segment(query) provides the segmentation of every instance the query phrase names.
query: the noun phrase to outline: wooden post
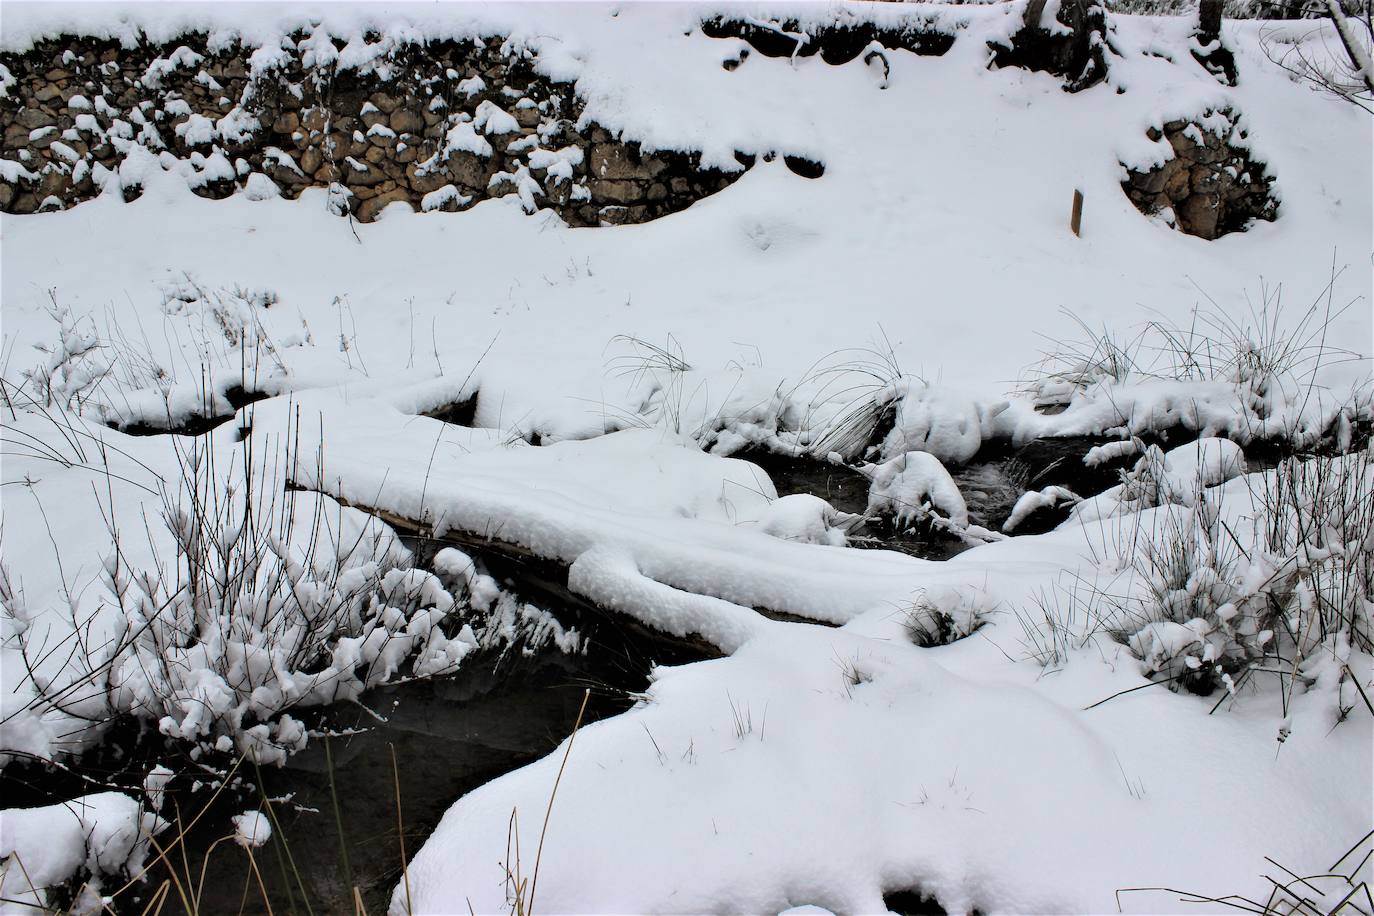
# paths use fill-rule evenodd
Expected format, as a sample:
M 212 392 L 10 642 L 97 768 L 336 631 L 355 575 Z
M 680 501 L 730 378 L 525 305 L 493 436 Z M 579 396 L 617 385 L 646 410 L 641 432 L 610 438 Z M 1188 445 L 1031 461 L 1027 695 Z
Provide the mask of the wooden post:
M 1075 236 L 1081 236 L 1080 229 L 1084 197 L 1080 190 L 1074 189 L 1070 225 L 1071 229 Z

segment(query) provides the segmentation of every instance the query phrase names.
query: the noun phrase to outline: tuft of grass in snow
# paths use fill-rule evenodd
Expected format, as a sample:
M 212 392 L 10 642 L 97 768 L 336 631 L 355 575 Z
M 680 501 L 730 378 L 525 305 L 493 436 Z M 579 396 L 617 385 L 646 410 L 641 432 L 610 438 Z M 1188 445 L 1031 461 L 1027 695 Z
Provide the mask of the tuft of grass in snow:
M 903 624 L 908 636 L 916 645 L 927 648 L 950 644 L 968 636 L 982 627 L 997 609 L 985 592 L 975 589 L 933 588 L 923 590 L 902 610 Z
M 1028 370 L 1021 388 L 1042 408 L 1066 408 L 1080 401 L 1103 399 L 1120 404 L 1128 427 L 1135 422 L 1128 387 L 1139 382 L 1170 381 L 1188 384 L 1218 383 L 1232 387 L 1240 408 L 1235 420 L 1218 417 L 1201 394 L 1178 418 L 1195 430 L 1216 426 L 1237 440 L 1281 439 L 1305 449 L 1326 438 L 1339 450 L 1350 448 L 1352 424 L 1374 421 L 1367 399 L 1356 392 L 1347 403 L 1334 405 L 1317 381 L 1321 369 L 1361 358 L 1330 339 L 1332 324 L 1360 300 L 1337 301 L 1336 288 L 1344 270 L 1333 266 L 1328 280 L 1313 299 L 1296 311 L 1285 306 L 1282 286 L 1261 284 L 1257 301 L 1247 295 L 1244 310 L 1226 309 L 1211 298 L 1207 307 L 1194 308 L 1186 326 L 1158 319 L 1125 333 L 1106 328 L 1094 329 L 1082 317 L 1066 312 L 1078 333 L 1053 341 L 1040 360 Z M 1225 414 L 1235 409 L 1227 403 Z
M 1180 903 L 1201 904 L 1265 916 L 1374 916 L 1374 898 L 1370 886 L 1370 862 L 1374 855 L 1374 829 L 1362 837 L 1328 868 L 1302 875 L 1266 855 L 1265 860 L 1275 870 L 1262 876 L 1271 888 L 1269 895 L 1262 900 L 1238 894 L 1215 896 L 1164 887 L 1121 888 L 1116 893 L 1119 910 L 1123 893 L 1165 893 L 1177 896 Z
M 809 374 L 811 379 L 823 381 L 815 401 L 845 400 L 847 405 L 828 421 L 810 446 L 810 453 L 823 457 L 836 453 L 847 461 L 859 457 L 881 438 L 880 431 L 891 426 L 896 414 L 897 398 L 893 386 L 904 374 L 891 343 L 880 328 L 881 341 L 867 348 L 851 348 L 834 351 Z
M 1021 643 L 1024 659 L 1035 662 L 1048 673 L 1057 670 L 1067 661 L 1071 652 L 1083 648 L 1106 631 L 1108 614 L 1101 605 L 1107 596 L 1097 582 L 1075 575 L 1034 592 L 1031 598 L 1032 608 L 1016 608 L 1014 612 L 1022 632 Z

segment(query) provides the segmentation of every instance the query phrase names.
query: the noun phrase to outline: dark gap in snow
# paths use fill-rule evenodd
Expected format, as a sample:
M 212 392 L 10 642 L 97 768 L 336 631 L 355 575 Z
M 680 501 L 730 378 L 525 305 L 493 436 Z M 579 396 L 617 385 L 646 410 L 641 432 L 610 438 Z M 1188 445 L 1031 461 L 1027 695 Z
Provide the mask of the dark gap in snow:
M 938 29 L 933 23 L 913 24 L 904 28 L 883 28 L 872 23 L 836 24 L 804 29 L 795 19 L 768 24 L 716 16 L 702 23 L 702 33 L 716 39 L 735 38 L 742 40 L 766 57 L 809 57 L 818 54 L 827 64 L 841 65 L 854 60 L 875 43 L 889 50 L 906 50 L 922 56 L 941 56 L 951 49 L 955 39 L 954 34 Z
M 808 179 L 817 179 L 823 176 L 825 172 L 825 167 L 823 163 L 800 156 L 784 155 L 784 163 L 793 173 Z
M 1115 53 L 1107 8 L 1100 0 L 1067 0 L 1050 7 L 1045 0 L 1030 0 L 1024 10 L 1021 27 L 1003 43 L 990 44 L 992 68 L 1017 67 L 1036 72 L 1044 72 L 1062 78 L 1064 91 L 1077 92 L 1098 84 L 1106 78 L 1108 67 L 1108 52 Z M 1047 10 L 1054 14 L 1048 29 L 1042 21 Z
M 655 630 L 627 616 L 601 607 L 568 589 L 568 565 L 536 555 L 520 545 L 494 538 L 451 531 L 441 538 L 419 536 L 413 531 L 404 533 L 406 542 L 423 562 L 444 546 L 457 547 L 485 564 L 489 573 L 504 587 L 521 598 L 541 608 L 557 608 L 556 618 L 567 628 L 576 629 L 600 649 L 629 662 L 629 667 L 648 667 L 654 664 L 684 664 L 692 661 L 722 657 L 720 650 L 698 637 L 675 637 Z
M 447 423 L 467 427 L 475 427 L 475 422 L 479 396 L 479 392 L 473 392 L 470 396 L 425 411 L 420 415 Z
M 802 493 L 821 497 L 841 512 L 863 515 L 867 511 L 870 480 L 856 468 L 805 457 L 780 455 L 761 451 L 752 451 L 734 455 L 756 464 L 767 473 L 780 497 Z M 903 531 L 898 530 L 886 519 L 866 522 L 851 533 L 850 546 L 862 549 L 890 549 L 925 559 L 938 560 L 947 559 L 969 548 L 968 544 L 952 535 L 925 525 Z
M 233 411 L 225 414 L 194 413 L 174 419 L 171 415 L 155 420 L 150 417 L 143 417 L 128 423 L 111 422 L 111 427 L 127 435 L 142 436 L 167 435 L 198 436 L 210 431 L 234 419 L 238 412 L 244 407 L 272 396 L 269 392 L 247 390 L 237 384 L 222 392 Z M 239 439 L 245 438 L 251 427 L 246 427 Z
M 901 890 L 885 893 L 883 899 L 885 905 L 890 912 L 903 916 L 948 916 L 948 911 L 944 909 L 934 897 L 926 895 L 917 890 Z M 969 916 L 979 916 L 980 911 L 975 909 Z

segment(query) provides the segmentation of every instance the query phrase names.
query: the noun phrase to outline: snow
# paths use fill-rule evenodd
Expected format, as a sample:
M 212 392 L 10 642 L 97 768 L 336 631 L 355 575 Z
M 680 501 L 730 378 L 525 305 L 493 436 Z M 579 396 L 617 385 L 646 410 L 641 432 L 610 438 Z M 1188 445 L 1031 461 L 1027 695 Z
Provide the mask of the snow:
M 1044 508 L 1052 508 L 1066 502 L 1072 504 L 1080 501 L 1080 497 L 1066 488 L 1058 486 L 1050 486 L 1037 491 L 1029 491 L 1022 494 L 1014 505 L 1012 512 L 1002 527 L 1003 532 L 1010 533 L 1034 512 Z
M 36 181 L 38 176 L 24 167 L 22 163 L 8 159 L 0 159 L 0 178 L 9 183 L 17 184 L 21 178 L 30 181 Z
M 1191 21 L 1118 16 L 1110 83 L 1070 96 L 1048 75 L 986 68 L 986 42 L 1013 29 L 1022 6 L 537 5 L 533 6 L 6 5 L 2 44 L 15 49 L 68 27 L 132 43 L 141 24 L 156 41 L 192 27 L 260 49 L 254 67 L 275 67 L 283 35 L 300 25 L 314 65 L 385 69 L 387 49 L 405 38 L 505 34 L 541 74 L 576 81 L 586 121 L 648 148 L 700 151 L 703 163 L 738 172 L 737 151 L 761 156 L 734 184 L 683 211 L 644 225 L 572 230 L 539 206 L 531 171 L 571 178 L 580 150 L 529 148 L 525 166 L 502 176 L 522 193 L 469 206 L 451 186 L 365 226 L 334 217 L 322 188 L 288 202 L 213 148 L 253 127 L 246 111 L 177 125 L 193 156 L 133 147 L 118 171 L 92 170 L 106 194 L 64 212 L 4 218 L 6 380 L 28 369 L 83 414 L 64 435 L 35 410 L 6 416 L 6 437 L 60 449 L 64 463 L 6 444 L 3 710 L 0 749 L 43 756 L 71 754 L 99 735 L 70 735 L 72 719 L 29 712 L 15 638 L 71 633 L 70 613 L 107 637 L 132 616 L 107 590 L 108 513 L 126 530 L 160 518 L 162 485 L 183 479 L 173 437 L 133 437 L 102 427 L 233 414 L 227 394 L 237 384 L 269 395 L 209 436 L 222 484 L 241 429 L 257 455 L 323 495 L 299 497 L 359 531 L 364 507 L 395 513 L 443 533 L 490 537 L 568 568 L 572 593 L 673 635 L 699 637 L 726 657 L 656 671 L 636 708 L 579 732 L 549 823 L 538 905 L 555 912 L 884 911 L 883 893 L 920 889 L 952 912 L 1105 912 L 1117 907 L 1116 889 L 1149 885 L 1267 895 L 1265 856 L 1302 872 L 1322 870 L 1368 829 L 1371 720 L 1350 697 L 1370 680 L 1369 654 L 1335 640 L 1312 654 L 1286 712 L 1274 678 L 1211 699 L 1145 685 L 1258 641 L 1236 602 L 1107 634 L 1095 585 L 1136 610 L 1152 593 L 1134 552 L 1216 512 L 1255 557 L 1229 581 L 1194 580 L 1193 599 L 1288 574 L 1250 550 L 1258 487 L 1237 445 L 1281 435 L 1309 443 L 1332 427 L 1353 444 L 1370 367 L 1371 123 L 1358 111 L 1293 83 L 1264 57 L 1260 23 L 1226 23 L 1242 79 L 1230 89 L 1193 64 L 1147 56 L 1148 47 L 1182 48 Z M 987 446 L 1054 434 L 1112 437 L 1086 463 L 1136 459 L 1120 487 L 1083 501 L 1056 531 L 983 544 L 946 563 L 845 546 L 853 520 L 812 495 L 781 497 L 749 449 L 832 458 L 835 425 L 853 410 L 892 422 L 834 459 L 872 462 L 869 510 L 910 521 L 918 506 L 966 526 L 969 508 L 949 472 Z M 375 616 L 340 633 L 322 666 L 341 677 L 340 696 L 391 676 L 447 672 L 473 649 L 527 627 L 569 652 L 582 637 L 501 590 L 464 551 L 446 548 L 427 572 L 400 565 L 378 571 Z M 1121 167 L 1161 155 L 1146 128 L 1228 106 L 1243 114 L 1249 141 L 1283 188 L 1280 219 L 1207 243 L 1141 217 L 1120 191 Z M 1084 326 L 1133 336 L 1147 320 L 1187 328 L 1198 305 L 1243 322 L 1282 283 L 1276 339 L 1294 338 L 1309 302 L 1323 315 L 1335 267 L 1329 339 L 1354 353 L 1313 376 L 1151 371 L 1024 371 Z M 408 866 L 416 911 L 508 911 L 501 866 L 511 810 L 520 810 L 521 847 L 533 850 L 563 748 L 458 800 Z M 253 687 L 187 653 L 176 699 L 151 720 L 166 732 L 279 761 L 309 738 L 287 708 L 329 698 L 316 669 L 291 668 L 246 634 L 208 627 L 265 681 Z M 932 22 L 960 36 L 941 58 L 888 50 L 884 89 L 864 64 L 751 55 L 732 72 L 719 66 L 737 43 L 704 38 L 696 24 L 714 11 L 754 20 Z M 45 812 L 4 812 L 0 838 L 57 881 L 85 864 L 88 824 Z M 446 125 L 445 151 L 487 156 L 515 119 L 495 105 Z M 110 840 L 96 864 L 117 867 L 137 852 L 138 804 L 108 800 Z M 155 525 L 126 545 L 130 571 L 176 556 L 174 536 Z M 473 428 L 420 416 L 477 395 Z M 1128 911 L 1186 910 L 1173 895 L 1122 895 Z M 1025 493 L 1012 518 L 1072 497 L 1050 486 Z M 121 671 L 130 695 L 159 687 L 131 653 Z M 482 611 L 486 625 L 440 628 L 451 601 Z M 770 151 L 825 163 L 823 178 L 803 180 Z M 187 187 L 240 180 L 246 193 L 210 202 Z M 1085 235 L 1066 229 L 1072 189 L 1086 193 Z M 1179 425 L 1202 438 L 1187 446 L 1145 447 Z M 38 180 L 22 162 L 0 164 L 5 181 Z M 118 120 L 108 135 L 131 144 L 135 127 Z M 51 656 L 42 675 L 71 678 Z M 482 82 L 451 76 L 460 94 Z
M 263 845 L 270 840 L 272 833 L 271 825 L 267 816 L 259 811 L 248 811 L 231 817 L 235 830 L 234 841 L 245 848 L 255 848 Z
M 583 162 L 584 154 L 580 147 L 571 146 L 554 151 L 543 149 L 534 149 L 528 157 L 529 168 L 538 170 L 543 169 L 551 176 L 555 176 L 565 181 L 570 181 L 573 177 L 573 168 Z
M 1273 724 L 1206 716 L 1207 702 L 1188 703 L 1165 691 L 1144 691 L 1088 714 L 1081 709 L 1112 692 L 1107 666 L 1082 659 L 1033 690 L 1034 674 L 1002 659 L 994 645 L 976 636 L 936 653 L 854 634 L 794 626 L 769 628 L 728 659 L 659 671 L 646 700 L 630 713 L 580 731 L 555 801 L 540 870 L 539 893 L 547 906 L 570 911 L 774 912 L 805 903 L 837 912 L 885 912 L 884 891 L 919 888 L 952 912 L 1099 912 L 1113 909 L 1116 888 L 1162 883 L 1200 891 L 1261 893 L 1262 854 L 1308 873 L 1329 864 L 1365 829 L 1367 788 L 1338 801 L 1302 776 L 1309 767 L 1360 767 L 1367 758 L 1368 722 L 1332 741 L 1312 733 L 1274 757 Z M 512 808 L 519 810 L 522 849 L 539 842 L 539 819 L 564 749 L 459 800 L 408 868 L 415 911 L 443 911 L 451 900 L 471 899 L 475 911 L 504 908 L 500 864 Z M 1201 761 L 1250 759 L 1255 766 L 1228 769 L 1225 780 L 1180 774 L 1180 756 Z M 1168 894 L 1122 895 L 1127 912 L 1188 911 Z M 1282 797 L 1291 814 L 1283 836 L 1253 836 L 1273 820 L 1254 799 Z M 1180 832 L 1179 811 L 1227 811 Z M 851 686 L 836 660 L 857 666 L 861 682 Z M 736 712 L 752 718 L 752 731 L 738 734 Z M 1143 836 L 1169 837 L 1168 843 L 1136 843 Z
M 442 208 L 447 204 L 452 203 L 461 207 L 471 202 L 472 198 L 462 194 L 457 187 L 452 184 L 448 184 L 425 195 L 421 202 L 421 211 L 426 212 Z
M 267 175 L 260 173 L 252 173 L 248 178 L 244 188 L 245 196 L 250 200 L 259 201 L 272 199 L 280 196 L 280 189 Z
M 473 122 L 474 128 L 489 136 L 516 132 L 520 129 L 515 117 L 488 100 L 479 104 L 474 115 Z
M 457 151 L 468 152 L 481 157 L 490 157 L 493 151 L 490 143 L 476 132 L 476 125 L 472 122 L 464 121 L 456 124 L 447 131 L 444 151 L 446 153 Z

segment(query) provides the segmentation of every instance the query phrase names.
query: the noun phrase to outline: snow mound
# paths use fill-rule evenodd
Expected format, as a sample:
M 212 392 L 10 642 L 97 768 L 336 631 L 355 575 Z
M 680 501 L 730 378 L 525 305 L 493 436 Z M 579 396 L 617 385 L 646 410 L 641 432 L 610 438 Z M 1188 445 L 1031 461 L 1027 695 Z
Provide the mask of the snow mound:
M 939 510 L 952 525 L 967 528 L 969 519 L 967 505 L 956 483 L 938 458 L 925 451 L 910 451 L 877 465 L 867 465 L 863 470 L 871 479 L 867 514 L 891 516 L 899 527 L 906 527 L 929 517 L 932 510 Z

